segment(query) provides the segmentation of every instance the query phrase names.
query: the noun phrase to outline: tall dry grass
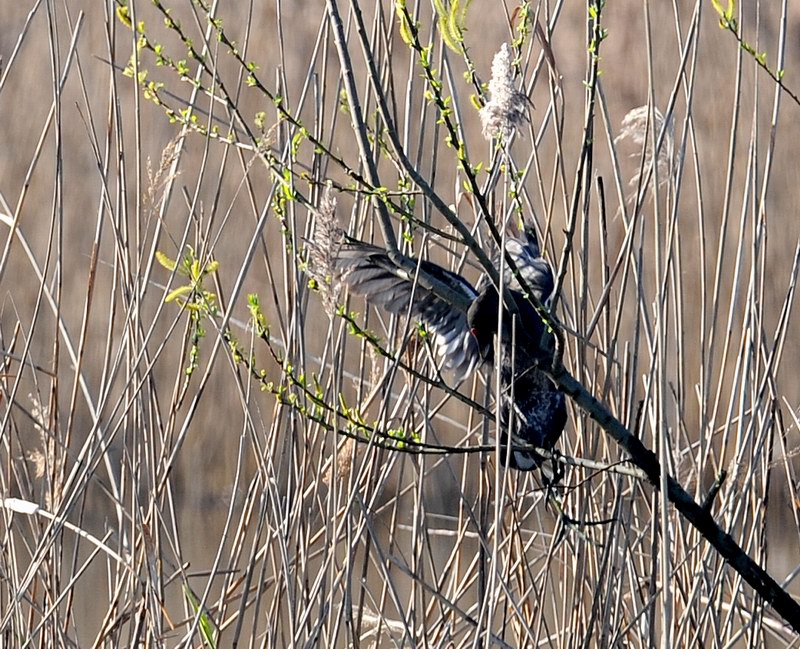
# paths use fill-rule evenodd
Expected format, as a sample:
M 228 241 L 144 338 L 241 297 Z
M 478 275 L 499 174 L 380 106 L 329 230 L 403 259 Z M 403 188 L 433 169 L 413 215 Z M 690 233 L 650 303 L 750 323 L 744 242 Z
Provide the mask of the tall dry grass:
M 741 7 L 735 28 L 757 56 L 741 48 L 709 3 L 609 3 L 594 21 L 583 3 L 473 3 L 449 22 L 437 17 L 432 3 L 407 3 L 410 19 L 399 19 L 394 2 L 128 3 L 127 8 L 68 0 L 4 7 L 0 38 L 0 206 L 5 234 L 0 258 L 2 367 L 0 646 L 313 646 L 784 647 L 798 644 L 792 630 L 631 465 L 626 454 L 574 404 L 559 448 L 566 464 L 560 488 L 545 491 L 538 473 L 506 473 L 481 443 L 493 440 L 492 422 L 480 413 L 491 377 L 479 376 L 453 393 L 415 327 L 346 296 L 308 288 L 307 249 L 326 190 L 336 197 L 336 223 L 353 236 L 386 244 L 385 218 L 404 253 L 430 258 L 476 280 L 481 270 L 475 251 L 491 249 L 487 215 L 501 232 L 520 218 L 535 222 L 560 283 L 556 318 L 565 328 L 565 368 L 648 447 L 698 502 L 707 499 L 716 522 L 782 585 L 796 594 L 799 519 L 796 479 L 798 408 L 796 298 L 798 185 L 794 151 L 798 106 L 768 75 L 781 69 L 787 89 L 799 89 L 798 10 L 785 2 Z M 483 138 L 481 120 L 494 54 L 517 38 L 515 84 L 532 102 L 499 147 Z

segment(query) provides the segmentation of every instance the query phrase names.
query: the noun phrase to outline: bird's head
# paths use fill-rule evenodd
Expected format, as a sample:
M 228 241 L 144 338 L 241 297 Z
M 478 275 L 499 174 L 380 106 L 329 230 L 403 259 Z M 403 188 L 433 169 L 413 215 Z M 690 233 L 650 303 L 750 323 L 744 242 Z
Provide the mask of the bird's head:
M 467 320 L 470 331 L 477 342 L 481 359 L 486 362 L 491 362 L 493 358 L 494 346 L 493 342 L 497 329 L 497 323 L 499 303 L 499 297 L 496 290 L 490 286 L 480 293 L 470 306 L 467 313 Z

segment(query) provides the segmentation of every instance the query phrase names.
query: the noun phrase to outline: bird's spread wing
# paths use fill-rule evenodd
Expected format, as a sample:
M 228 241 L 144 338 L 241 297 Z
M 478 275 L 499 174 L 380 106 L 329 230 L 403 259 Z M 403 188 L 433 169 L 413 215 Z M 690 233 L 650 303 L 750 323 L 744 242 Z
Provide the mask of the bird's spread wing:
M 480 363 L 480 355 L 474 336 L 470 333 L 465 312 L 451 305 L 414 281 L 414 277 L 393 263 L 384 249 L 354 240 L 348 240 L 341 246 L 336 261 L 336 268 L 341 280 L 355 293 L 363 296 L 372 304 L 394 314 L 409 314 L 425 324 L 427 328 L 435 334 L 436 349 L 446 369 L 453 371 L 458 381 L 468 377 Z M 421 270 L 473 301 L 477 295 L 473 286 L 462 277 L 431 262 L 421 261 L 420 266 Z

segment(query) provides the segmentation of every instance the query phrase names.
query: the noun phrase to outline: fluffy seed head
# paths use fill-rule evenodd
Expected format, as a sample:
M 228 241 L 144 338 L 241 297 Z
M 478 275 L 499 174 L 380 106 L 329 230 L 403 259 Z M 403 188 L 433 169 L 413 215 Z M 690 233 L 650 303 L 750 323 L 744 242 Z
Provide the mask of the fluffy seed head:
M 629 111 L 623 119 L 620 133 L 613 142 L 617 145 L 628 140 L 637 150 L 630 156 L 641 160 L 640 156 L 644 153 L 644 163 L 642 167 L 646 174 L 653 160 L 652 142 L 654 133 L 657 138 L 664 125 L 664 116 L 657 108 L 653 108 L 654 123 L 648 127 L 648 123 L 650 108 L 646 106 L 640 106 Z M 670 120 L 661 146 L 659 150 L 657 159 L 659 183 L 660 185 L 669 180 L 672 169 L 674 128 L 673 120 Z M 639 173 L 637 172 L 630 181 L 630 186 L 637 186 L 639 182 Z
M 336 220 L 336 201 L 329 187 L 323 195 L 315 214 L 314 233 L 313 239 L 308 245 L 308 272 L 318 285 L 326 312 L 330 315 L 334 314 L 341 289 L 341 282 L 335 270 L 335 263 L 344 239 L 344 233 L 338 226 Z
M 515 88 L 512 66 L 512 55 L 508 44 L 504 43 L 494 57 L 492 67 L 492 75 L 489 84 L 490 101 L 480 110 L 483 134 L 487 140 L 501 136 L 505 139 L 510 137 L 514 129 L 522 125 L 526 118 L 526 96 Z

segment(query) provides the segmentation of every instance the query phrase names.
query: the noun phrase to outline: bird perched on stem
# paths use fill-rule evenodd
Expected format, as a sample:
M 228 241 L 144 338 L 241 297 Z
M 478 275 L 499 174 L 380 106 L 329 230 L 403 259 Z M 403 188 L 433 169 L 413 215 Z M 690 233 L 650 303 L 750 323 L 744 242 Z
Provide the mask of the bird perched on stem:
M 423 323 L 435 335 L 434 344 L 446 370 L 452 371 L 457 381 L 462 381 L 482 366 L 493 366 L 500 375 L 500 424 L 501 462 L 519 470 L 530 470 L 540 465 L 543 458 L 533 450 L 518 445 L 550 449 L 559 438 L 567 419 L 564 395 L 541 369 L 552 362 L 552 336 L 510 268 L 506 264 L 503 276 L 504 291 L 499 291 L 485 274 L 475 288 L 463 277 L 429 261 L 418 261 L 418 270 L 466 298 L 467 310 L 454 306 L 417 282 L 408 270 L 399 268 L 383 248 L 345 237 L 337 247 L 332 263 L 336 279 L 355 293 L 363 296 L 373 305 L 397 315 L 407 314 Z M 540 304 L 546 305 L 554 289 L 552 268 L 541 256 L 535 229 L 531 226 L 524 226 L 521 238 L 509 238 L 504 247 L 525 285 Z M 512 449 L 508 450 L 508 439 L 512 439 Z

